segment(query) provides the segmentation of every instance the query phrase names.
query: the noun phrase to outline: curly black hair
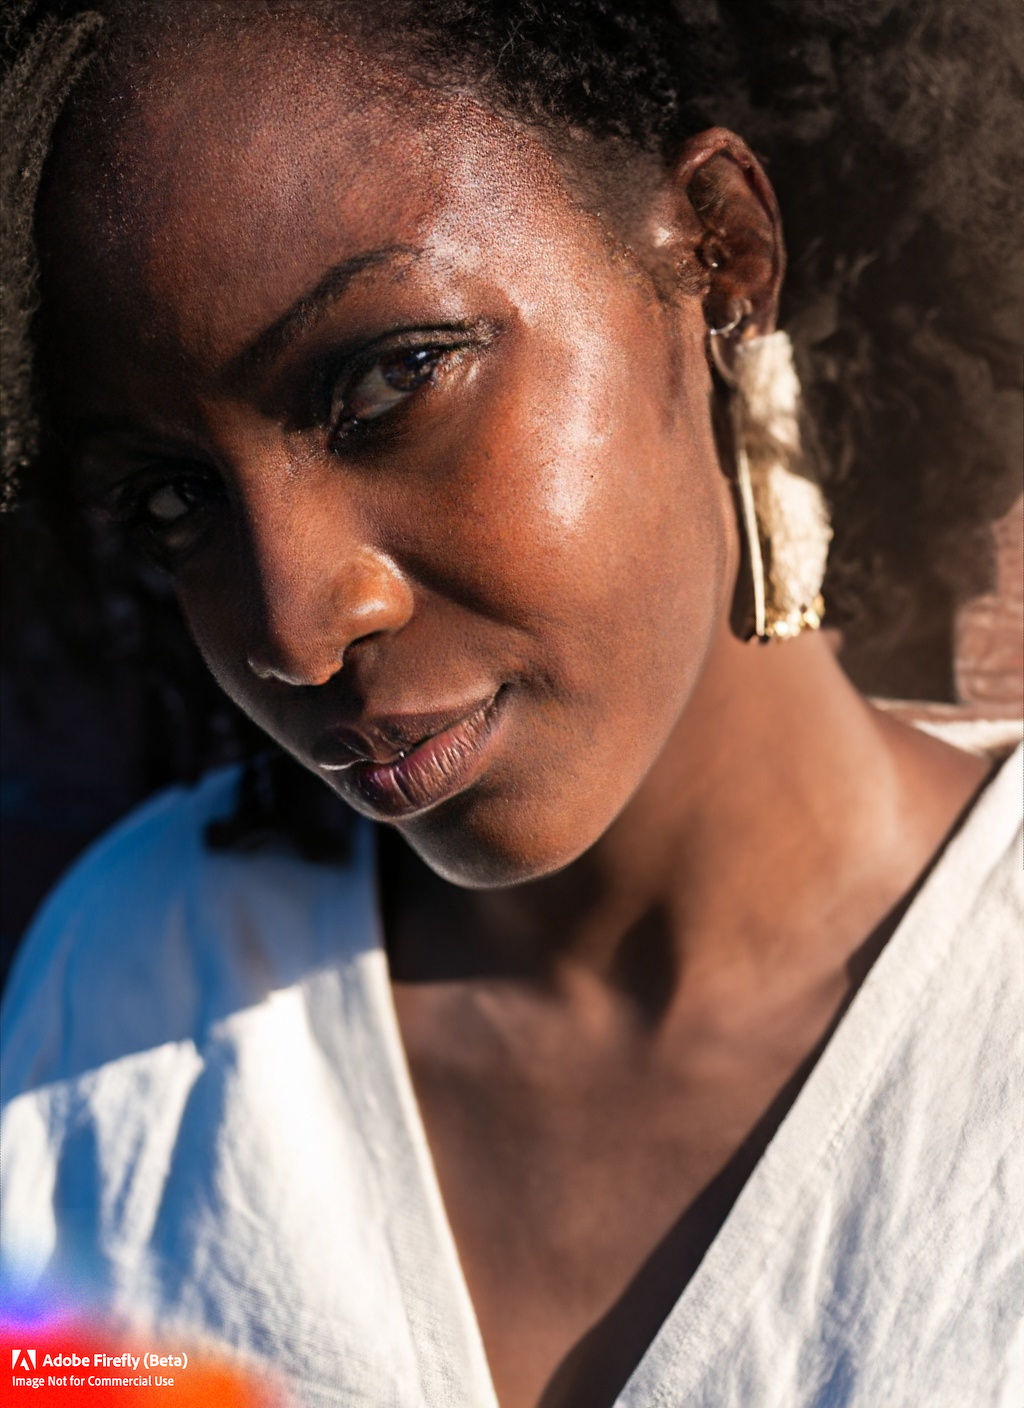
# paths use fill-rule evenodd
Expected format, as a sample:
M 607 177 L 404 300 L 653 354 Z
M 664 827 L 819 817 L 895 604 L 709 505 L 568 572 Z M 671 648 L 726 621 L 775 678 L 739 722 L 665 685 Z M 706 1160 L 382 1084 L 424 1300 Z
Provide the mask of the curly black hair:
M 992 552 L 989 526 L 1019 494 L 1022 264 L 1018 243 L 1021 179 L 1020 127 L 1024 14 L 1016 0 L 414 0 L 260 0 L 265 23 L 281 8 L 310 9 L 417 68 L 428 82 L 466 86 L 497 111 L 551 135 L 589 134 L 611 181 L 638 150 L 667 164 L 687 136 L 718 123 L 740 132 L 762 158 L 778 194 L 790 253 L 780 321 L 792 337 L 836 530 L 824 592 L 831 622 L 844 633 L 844 662 L 860 687 L 880 693 L 952 698 L 952 619 L 957 605 L 989 586 Z M 69 523 L 58 457 L 49 450 L 30 353 L 36 304 L 32 234 L 36 193 L 61 108 L 94 54 L 116 65 L 120 38 L 148 16 L 172 17 L 188 0 L 23 0 L 11 10 L 4 33 L 3 306 L 2 402 L 6 494 L 21 501 L 10 558 L 20 600 L 26 600 L 27 559 L 63 563 L 47 568 L 51 614 L 69 636 L 90 632 L 90 656 L 104 659 L 103 602 L 120 601 L 121 638 L 184 716 L 191 770 L 201 766 L 229 735 L 243 754 L 263 745 L 201 679 L 165 589 L 146 574 L 129 576 L 81 525 Z M 293 782 L 255 787 L 250 778 L 248 804 L 261 825 L 313 812 L 309 794 Z M 203 14 L 236 24 L 238 6 L 206 0 Z

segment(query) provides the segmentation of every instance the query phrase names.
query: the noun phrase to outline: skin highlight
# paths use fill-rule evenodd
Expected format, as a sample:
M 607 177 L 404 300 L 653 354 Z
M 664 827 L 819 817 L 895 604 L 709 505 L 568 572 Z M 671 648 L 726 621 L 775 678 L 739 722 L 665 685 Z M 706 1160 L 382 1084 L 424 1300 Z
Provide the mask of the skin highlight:
M 470 814 L 459 799 L 403 829 L 428 862 L 461 884 L 521 881 L 572 860 L 606 828 L 655 756 L 684 704 L 727 605 L 735 533 L 705 409 L 709 386 L 701 304 L 668 309 L 624 255 L 612 260 L 596 220 L 576 207 L 542 148 L 467 102 L 445 103 L 410 151 L 400 195 L 377 202 L 378 172 L 357 180 L 360 158 L 391 119 L 361 88 L 326 92 L 323 112 L 262 109 L 253 119 L 251 163 L 221 163 L 234 115 L 210 139 L 210 174 L 185 188 L 152 189 L 175 168 L 161 137 L 203 101 L 180 93 L 150 117 L 147 158 L 112 191 L 90 182 L 77 214 L 106 250 L 126 206 L 130 241 L 114 245 L 123 294 L 111 312 L 119 357 L 94 363 L 106 383 L 76 391 L 91 413 L 131 420 L 181 455 L 219 470 L 234 504 L 210 511 L 211 529 L 179 555 L 174 574 L 189 623 L 219 683 L 270 733 L 309 764 L 325 730 L 364 722 L 372 749 L 392 717 L 462 709 L 504 691 L 505 753 L 529 761 L 511 778 L 499 759 Z M 465 345 L 386 446 L 354 438 L 333 452 L 321 425 L 307 425 L 309 384 L 338 343 L 362 346 L 398 329 L 466 326 Z M 270 359 L 253 354 L 257 338 L 341 262 L 367 261 L 331 302 Z M 323 135 L 343 104 L 360 114 L 333 148 L 332 200 L 304 189 L 303 172 L 328 170 Z M 147 454 L 123 439 L 84 445 L 88 464 Z M 297 166 L 273 167 L 295 133 L 316 134 Z M 66 310 L 96 281 L 91 270 L 52 294 Z M 507 234 L 543 218 L 544 239 L 531 247 Z M 572 814 L 551 813 L 552 778 L 576 802 Z M 281 200 L 259 204 L 268 165 Z M 196 231 L 222 230 L 221 246 L 196 247 Z M 607 345 L 608 318 L 630 331 L 618 347 Z M 635 628 L 625 637 L 617 623 L 627 598 Z M 506 800 L 514 788 L 518 834 L 510 834 Z M 598 750 L 582 760 L 575 739 L 590 734 Z M 193 294 L 185 307 L 171 292 L 191 278 Z M 341 773 L 327 778 L 363 810 Z M 139 303 L 148 308 L 143 346 L 136 332 Z M 236 261 L 234 246 L 248 224 L 247 256 Z M 84 342 L 93 313 L 87 305 L 76 327 Z M 58 280 L 74 266 L 64 254 L 53 261 Z M 646 360 L 630 365 L 630 350 L 648 345 Z M 606 727 L 612 701 L 621 727 Z M 267 302 L 274 269 L 279 296 Z M 681 576 L 675 556 L 695 564 Z
M 850 987 L 850 961 L 899 909 L 983 777 L 983 765 L 877 716 L 851 689 L 822 636 L 768 649 L 735 641 L 727 626 L 739 555 L 731 494 L 712 435 L 706 331 L 737 296 L 749 299 L 763 332 L 772 326 L 784 258 L 771 190 L 740 139 L 717 131 L 693 140 L 624 230 L 603 224 L 542 141 L 462 96 L 425 89 L 355 50 L 327 58 L 300 32 L 289 45 L 254 26 L 228 46 L 214 34 L 183 58 L 170 45 L 103 109 L 86 107 L 59 144 L 40 210 L 48 377 L 88 498 L 142 501 L 199 646 L 223 688 L 267 731 L 365 813 L 383 816 L 365 769 L 394 767 L 395 806 L 410 788 L 399 757 L 445 734 L 479 760 L 471 782 L 396 820 L 408 847 L 391 853 L 388 935 L 398 1017 L 453 1230 L 503 1408 L 610 1403 L 680 1288 L 643 1271 L 826 1034 Z M 372 410 L 401 384 L 411 346 L 438 357 L 428 377 L 368 430 L 340 430 L 353 406 Z M 700 263 L 701 242 L 713 235 L 722 258 L 714 282 Z M 466 720 L 494 707 L 484 753 Z M 440 786 L 425 757 L 425 795 Z M 643 1334 L 615 1320 L 621 1303 Z

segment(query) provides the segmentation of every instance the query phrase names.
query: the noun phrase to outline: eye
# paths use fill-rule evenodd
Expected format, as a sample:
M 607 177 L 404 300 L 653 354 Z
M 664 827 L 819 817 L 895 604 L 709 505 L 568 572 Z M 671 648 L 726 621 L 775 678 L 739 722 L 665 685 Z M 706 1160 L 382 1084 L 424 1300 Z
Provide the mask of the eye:
M 188 474 L 164 480 L 138 492 L 135 498 L 134 516 L 137 523 L 157 533 L 167 533 L 180 528 L 208 504 L 215 493 L 215 488 L 200 475 Z
M 332 401 L 331 420 L 335 437 L 352 434 L 365 423 L 383 417 L 404 403 L 433 379 L 439 364 L 456 349 L 430 347 L 401 350 L 381 358 L 355 379 L 349 379 L 336 391 Z
M 186 496 L 176 484 L 164 484 L 143 500 L 142 507 L 144 513 L 161 525 L 172 525 L 188 515 L 191 508 Z
M 132 477 L 109 496 L 95 501 L 94 506 L 100 513 L 127 530 L 141 550 L 168 565 L 178 560 L 198 543 L 210 525 L 209 511 L 224 502 L 224 490 L 215 476 L 189 466 L 176 473 L 173 468 L 153 466 Z

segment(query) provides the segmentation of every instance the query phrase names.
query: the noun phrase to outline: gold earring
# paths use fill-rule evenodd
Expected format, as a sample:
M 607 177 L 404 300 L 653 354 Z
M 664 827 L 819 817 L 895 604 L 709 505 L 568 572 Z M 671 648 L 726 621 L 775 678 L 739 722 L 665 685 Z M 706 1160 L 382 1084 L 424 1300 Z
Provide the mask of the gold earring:
M 739 515 L 752 582 L 753 604 L 739 633 L 764 640 L 793 638 L 820 625 L 825 611 L 821 590 L 832 532 L 822 491 L 808 464 L 802 448 L 799 418 L 800 388 L 793 361 L 792 344 L 786 332 L 743 338 L 740 334 L 749 309 L 744 306 L 727 326 L 710 330 L 713 361 L 731 391 L 731 417 Z

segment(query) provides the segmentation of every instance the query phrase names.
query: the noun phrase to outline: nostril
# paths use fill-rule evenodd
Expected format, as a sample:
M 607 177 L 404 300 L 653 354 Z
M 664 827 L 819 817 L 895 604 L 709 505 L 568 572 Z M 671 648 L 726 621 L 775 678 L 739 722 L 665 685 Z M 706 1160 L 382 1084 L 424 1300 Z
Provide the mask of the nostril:
M 345 651 L 341 649 L 332 653 L 324 660 L 307 664 L 274 662 L 254 651 L 247 656 L 247 666 L 251 673 L 260 681 L 274 681 L 298 688 L 315 687 L 326 683 L 343 668 Z
M 411 617 L 413 604 L 411 587 L 391 559 L 366 549 L 350 552 L 337 561 L 325 552 L 300 554 L 294 549 L 284 564 L 267 549 L 255 565 L 259 570 L 249 598 L 246 660 L 249 673 L 259 681 L 283 683 L 295 689 L 324 685 L 343 668 L 350 651 L 402 629 Z M 293 547 L 297 534 L 291 533 Z

